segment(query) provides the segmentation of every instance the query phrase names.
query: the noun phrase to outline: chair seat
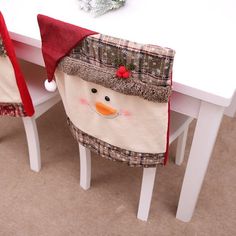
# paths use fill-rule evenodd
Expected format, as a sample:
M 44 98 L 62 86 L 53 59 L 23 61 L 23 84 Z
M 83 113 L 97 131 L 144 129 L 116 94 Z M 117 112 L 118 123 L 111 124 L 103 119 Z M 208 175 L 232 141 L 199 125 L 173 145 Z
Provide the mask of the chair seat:
M 34 107 L 35 107 L 51 99 L 56 96 L 60 97 L 58 91 L 54 92 L 48 92 L 44 87 L 44 82 L 47 77 L 46 73 L 45 68 L 32 63 L 21 60 L 20 61 L 20 65 L 26 80 L 27 86 L 29 90 L 29 92 L 31 96 Z

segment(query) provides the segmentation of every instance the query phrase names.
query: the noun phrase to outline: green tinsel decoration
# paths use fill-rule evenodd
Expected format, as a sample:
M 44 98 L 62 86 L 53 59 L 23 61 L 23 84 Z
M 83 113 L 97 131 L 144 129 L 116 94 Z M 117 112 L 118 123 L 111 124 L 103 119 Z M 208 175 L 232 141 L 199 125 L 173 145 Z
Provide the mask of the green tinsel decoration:
M 94 16 L 98 16 L 102 15 L 111 10 L 120 8 L 121 7 L 124 5 L 126 0 L 78 0 L 79 2 L 80 9 L 85 10 L 83 11 L 89 12 Z

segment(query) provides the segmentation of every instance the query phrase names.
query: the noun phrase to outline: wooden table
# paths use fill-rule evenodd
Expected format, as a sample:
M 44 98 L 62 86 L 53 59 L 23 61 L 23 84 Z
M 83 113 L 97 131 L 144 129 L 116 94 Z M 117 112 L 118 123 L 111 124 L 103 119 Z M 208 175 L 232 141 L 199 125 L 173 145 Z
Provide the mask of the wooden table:
M 39 1 L 33 0 L 29 1 L 25 0 L 1 0 L 0 7 L 17 49 L 17 55 L 22 58 L 38 64 L 44 65 L 41 53 L 41 45 L 36 15 L 40 13 L 102 33 L 142 43 L 147 43 L 170 47 L 176 50 L 176 55 L 174 64 L 173 81 L 174 92 L 171 105 L 172 110 L 197 118 L 197 122 L 191 149 L 184 178 L 176 217 L 183 221 L 190 221 L 194 211 L 208 165 L 225 108 L 230 105 L 236 86 L 236 71 L 235 67 L 236 43 L 235 29 L 236 21 L 236 0 L 199 0 L 194 2 L 185 0 L 128 0 L 125 6 L 119 10 L 108 13 L 100 17 L 94 18 L 87 13 L 80 11 L 77 0 L 52 1 L 44 0 Z

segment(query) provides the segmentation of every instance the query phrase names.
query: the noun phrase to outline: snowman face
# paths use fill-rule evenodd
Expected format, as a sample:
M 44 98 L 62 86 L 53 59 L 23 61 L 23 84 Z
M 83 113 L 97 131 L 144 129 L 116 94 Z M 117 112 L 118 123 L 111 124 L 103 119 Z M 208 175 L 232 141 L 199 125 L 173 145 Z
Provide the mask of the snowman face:
M 103 95 L 97 96 L 95 95 L 99 95 L 99 91 L 94 87 L 90 89 L 91 93 L 91 98 L 96 97 L 95 101 L 91 99 L 88 102 L 86 99 L 82 98 L 80 100 L 81 103 L 87 105 L 95 112 L 105 118 L 109 118 L 108 119 L 117 117 L 119 114 L 118 109 L 114 108 L 113 108 L 111 104 L 109 104 L 111 101 L 110 97 L 106 95 L 104 97 Z
M 140 97 L 123 94 L 97 84 L 85 81 L 77 76 L 70 76 L 58 70 L 56 73 L 56 80 L 64 105 L 67 115 L 75 126 L 84 132 L 92 136 L 110 144 L 131 151 L 149 153 L 164 153 L 166 149 L 166 140 L 168 117 L 168 104 L 151 102 Z
M 113 119 L 118 117 L 119 116 L 131 116 L 131 114 L 128 110 L 124 109 L 121 108 L 114 97 L 113 92 L 108 89 L 102 88 L 104 87 L 97 88 L 98 86 L 94 84 L 92 85 L 90 89 L 89 88 L 90 94 L 84 94 L 84 97 L 80 97 L 80 104 L 87 106 L 94 112 L 96 113 L 105 119 Z

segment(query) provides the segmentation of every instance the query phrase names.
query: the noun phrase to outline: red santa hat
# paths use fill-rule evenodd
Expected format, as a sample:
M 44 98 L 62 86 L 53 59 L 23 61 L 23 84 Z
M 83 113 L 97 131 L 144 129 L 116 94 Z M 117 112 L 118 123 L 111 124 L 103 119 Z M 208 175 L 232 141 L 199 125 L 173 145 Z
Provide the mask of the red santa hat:
M 19 91 L 23 106 L 24 110 L 24 113 L 28 116 L 32 116 L 34 113 L 34 108 L 32 102 L 26 83 L 23 75 L 21 71 L 18 63 L 16 57 L 13 44 L 9 35 L 2 13 L 0 11 L 0 35 L 3 42 L 4 47 L 5 51 L 11 62 L 14 70 L 16 81 Z
M 53 78 L 55 70 L 60 59 L 66 55 L 81 41 L 86 37 L 93 34 L 97 34 L 98 33 L 87 29 L 67 23 L 39 14 L 37 17 L 41 35 L 42 43 L 42 50 L 48 77 L 48 81 L 51 81 Z

